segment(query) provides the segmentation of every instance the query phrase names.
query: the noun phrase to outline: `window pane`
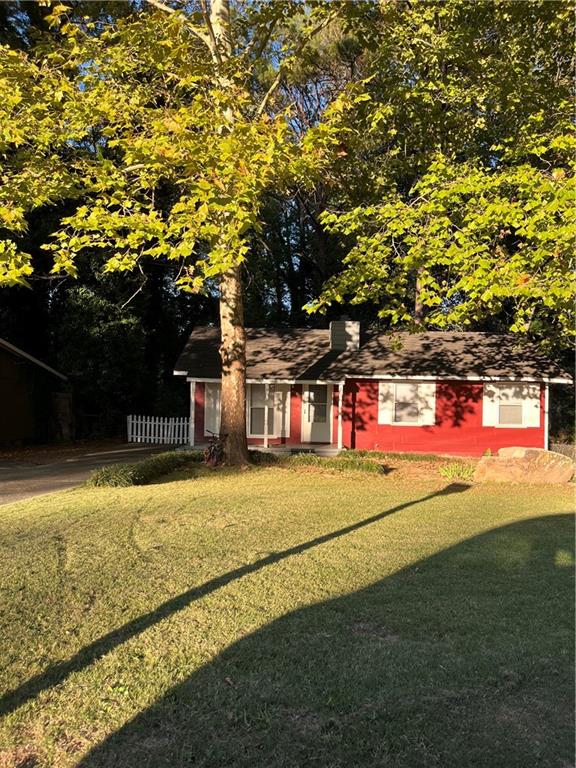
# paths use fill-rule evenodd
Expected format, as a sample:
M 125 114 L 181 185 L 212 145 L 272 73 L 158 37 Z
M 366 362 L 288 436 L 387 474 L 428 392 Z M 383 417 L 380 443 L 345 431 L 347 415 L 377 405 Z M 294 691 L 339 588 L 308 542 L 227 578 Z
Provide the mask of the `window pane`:
M 327 403 L 327 385 L 309 385 L 309 401 L 312 403 Z
M 394 421 L 402 423 L 414 423 L 418 422 L 418 407 L 417 403 L 403 402 L 396 402 L 394 412 Z
M 266 409 L 263 407 L 252 407 L 250 411 L 250 430 L 251 434 L 258 435 L 264 435 L 264 425 L 265 413 Z
M 499 408 L 499 424 L 515 424 L 522 425 L 522 404 L 508 404 L 500 403 Z
M 265 384 L 251 384 L 251 401 L 252 405 L 260 407 L 265 405 Z
M 309 422 L 318 423 L 325 423 L 327 419 L 327 403 L 311 403 L 309 406 Z
M 419 408 L 418 385 L 409 383 L 397 383 L 395 387 L 394 418 L 394 422 L 405 423 L 417 423 L 419 419 Z

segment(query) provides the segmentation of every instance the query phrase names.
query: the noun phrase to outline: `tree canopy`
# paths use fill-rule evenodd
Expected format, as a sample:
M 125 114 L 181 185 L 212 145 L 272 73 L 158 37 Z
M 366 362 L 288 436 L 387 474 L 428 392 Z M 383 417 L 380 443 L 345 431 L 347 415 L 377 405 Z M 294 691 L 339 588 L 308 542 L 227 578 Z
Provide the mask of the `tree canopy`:
M 5 3 L 1 13 L 0 82 L 4 96 L 0 106 L 0 283 L 23 295 L 21 286 L 31 285 L 42 314 L 70 330 L 83 301 L 89 313 L 111 301 L 121 313 L 139 312 L 144 346 L 152 342 L 156 380 L 162 344 L 154 325 L 184 334 L 187 312 L 191 323 L 216 319 L 215 302 L 220 299 L 224 376 L 223 407 L 233 402 L 238 432 L 243 412 L 244 322 L 322 323 L 342 309 L 385 327 L 493 329 L 527 333 L 562 348 L 573 331 L 574 180 L 572 2 L 523 1 L 443 2 L 282 0 L 245 3 L 222 0 L 190 2 L 151 0 L 137 3 Z M 75 284 L 90 291 L 69 294 Z M 14 307 L 4 292 L 0 304 Z

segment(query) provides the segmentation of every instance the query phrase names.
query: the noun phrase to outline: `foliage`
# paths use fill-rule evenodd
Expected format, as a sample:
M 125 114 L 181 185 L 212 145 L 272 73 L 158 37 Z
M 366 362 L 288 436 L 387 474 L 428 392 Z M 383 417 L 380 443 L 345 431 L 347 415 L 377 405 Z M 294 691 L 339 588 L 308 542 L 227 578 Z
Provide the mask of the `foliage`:
M 286 466 L 295 467 L 315 467 L 321 469 L 333 470 L 341 472 L 356 472 L 379 473 L 385 472 L 385 468 L 381 463 L 374 459 L 362 458 L 355 456 L 348 456 L 347 452 L 337 456 L 325 457 L 310 453 L 299 453 L 287 457 L 282 461 Z
M 198 463 L 202 458 L 202 453 L 198 451 L 171 451 L 152 456 L 134 464 L 115 464 L 102 467 L 92 473 L 85 485 L 92 487 L 125 487 L 139 485 L 145 485 L 164 475 L 185 467 L 192 462 Z
M 440 475 L 447 480 L 458 480 L 471 481 L 474 475 L 475 469 L 473 465 L 460 462 L 453 462 L 443 465 L 439 470 Z
M 262 196 L 269 189 L 309 175 L 334 144 L 333 128 L 327 123 L 313 127 L 297 146 L 288 114 L 269 115 L 244 82 L 251 69 L 242 58 L 230 62 L 226 76 L 210 58 L 208 48 L 199 42 L 192 20 L 178 14 L 140 12 L 99 29 L 95 22 L 75 23 L 67 18 L 67 6 L 54 7 L 51 20 L 59 33 L 58 44 L 45 44 L 28 54 L 5 47 L 0 50 L 3 86 L 11 96 L 2 103 L 0 145 L 6 165 L 0 204 L 1 225 L 17 236 L 26 229 L 26 211 L 61 199 L 78 198 L 80 203 L 72 215 L 66 216 L 48 247 L 54 256 L 53 272 L 77 276 L 77 255 L 89 247 L 106 253 L 105 270 L 123 272 L 135 270 L 142 259 L 165 259 L 180 265 L 177 286 L 195 292 L 245 259 L 249 248 L 248 233 L 259 230 Z M 30 255 L 19 251 L 15 240 L 5 240 L 0 281 L 6 285 L 24 283 L 31 272 Z M 326 113 L 337 122 L 346 104 L 344 98 L 330 105 Z M 317 8 L 308 21 L 302 16 L 303 35 L 323 11 Z M 252 15 L 252 21 L 258 28 L 258 15 Z
M 358 105 L 350 119 L 366 128 L 355 133 L 349 146 L 344 193 L 322 217 L 323 224 L 349 248 L 342 273 L 330 281 L 319 298 L 309 309 L 322 311 L 335 302 L 374 303 L 386 324 L 421 328 L 423 323 L 437 328 L 474 327 L 500 316 L 511 331 L 553 337 L 565 343 L 574 326 L 572 256 L 575 244 L 573 98 L 573 3 L 384 3 L 381 16 L 358 30 L 369 52 L 363 74 L 367 81 L 367 100 Z M 424 317 L 415 317 L 415 298 L 424 309 Z
M 443 457 L 437 454 L 429 453 L 409 453 L 389 452 L 375 451 L 360 449 L 350 449 L 344 454 L 340 454 L 350 458 L 354 457 L 413 462 L 438 462 L 443 461 Z

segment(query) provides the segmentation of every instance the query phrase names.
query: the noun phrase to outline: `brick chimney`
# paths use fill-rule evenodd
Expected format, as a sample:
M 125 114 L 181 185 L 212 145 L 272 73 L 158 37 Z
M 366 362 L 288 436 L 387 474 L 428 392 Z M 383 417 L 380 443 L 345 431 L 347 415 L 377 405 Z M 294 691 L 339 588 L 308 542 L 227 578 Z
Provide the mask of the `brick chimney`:
M 360 346 L 360 322 L 348 320 L 339 320 L 330 322 L 330 349 L 335 351 L 354 350 L 358 350 Z

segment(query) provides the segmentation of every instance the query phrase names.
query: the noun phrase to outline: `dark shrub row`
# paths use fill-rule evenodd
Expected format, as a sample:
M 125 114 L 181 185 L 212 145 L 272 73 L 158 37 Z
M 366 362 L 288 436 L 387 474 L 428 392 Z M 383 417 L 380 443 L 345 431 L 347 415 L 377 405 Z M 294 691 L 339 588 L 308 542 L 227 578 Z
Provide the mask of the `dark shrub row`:
M 152 456 L 134 464 L 116 464 L 104 466 L 93 472 L 86 484 L 92 487 L 124 487 L 147 484 L 161 476 L 174 471 L 191 462 L 201 462 L 203 453 L 199 451 L 171 451 Z

